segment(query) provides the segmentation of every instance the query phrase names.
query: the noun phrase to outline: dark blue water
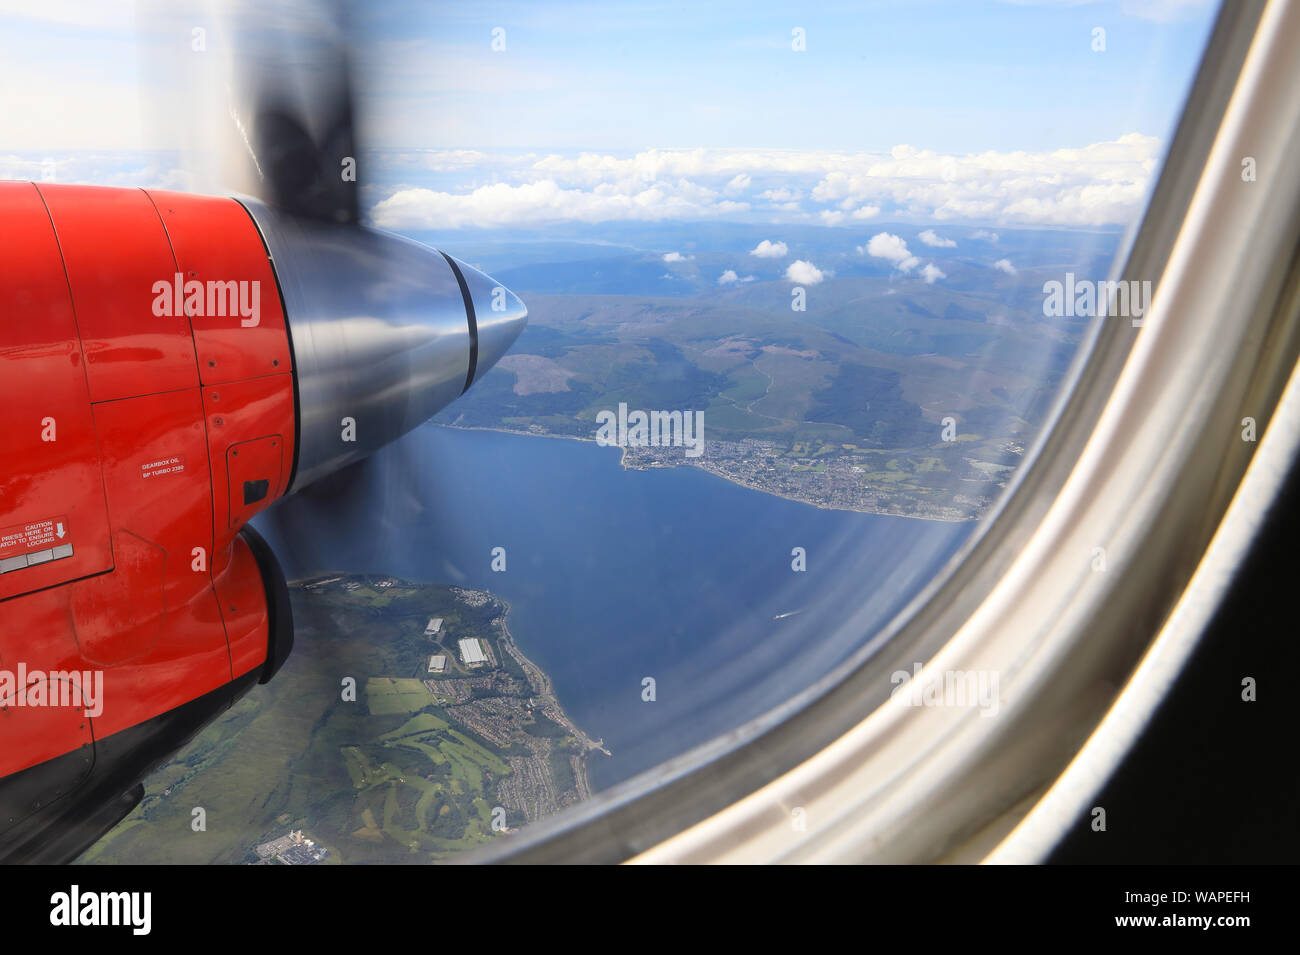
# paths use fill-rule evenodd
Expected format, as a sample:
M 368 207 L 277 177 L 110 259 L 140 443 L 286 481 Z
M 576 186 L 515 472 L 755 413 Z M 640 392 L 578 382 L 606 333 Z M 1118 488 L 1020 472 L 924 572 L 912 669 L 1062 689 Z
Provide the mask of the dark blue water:
M 325 570 L 380 573 L 491 590 L 511 602 L 510 628 L 522 651 L 547 671 L 567 712 L 592 738 L 603 738 L 614 758 L 595 755 L 590 763 L 592 785 L 602 789 L 752 719 L 824 675 L 893 615 L 957 548 L 973 526 L 825 510 L 749 490 L 692 467 L 642 471 L 623 471 L 618 450 L 570 440 L 454 430 L 427 425 L 332 483 L 283 501 L 259 523 L 292 579 Z M 807 572 L 793 572 L 791 550 L 798 545 L 807 551 Z M 506 572 L 490 570 L 494 547 L 506 548 Z M 643 701 L 643 678 L 656 680 L 654 702 Z

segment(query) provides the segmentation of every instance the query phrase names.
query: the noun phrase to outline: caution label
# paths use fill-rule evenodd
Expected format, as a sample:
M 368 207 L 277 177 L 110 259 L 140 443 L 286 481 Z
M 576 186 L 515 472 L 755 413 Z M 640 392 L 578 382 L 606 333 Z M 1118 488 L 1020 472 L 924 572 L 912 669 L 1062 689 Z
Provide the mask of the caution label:
M 142 479 L 146 479 L 160 477 L 165 475 L 183 473 L 185 469 L 185 455 L 176 455 L 157 459 L 142 463 L 140 468 Z
M 67 518 L 63 516 L 30 522 L 0 529 L 0 559 L 52 548 L 70 540 Z

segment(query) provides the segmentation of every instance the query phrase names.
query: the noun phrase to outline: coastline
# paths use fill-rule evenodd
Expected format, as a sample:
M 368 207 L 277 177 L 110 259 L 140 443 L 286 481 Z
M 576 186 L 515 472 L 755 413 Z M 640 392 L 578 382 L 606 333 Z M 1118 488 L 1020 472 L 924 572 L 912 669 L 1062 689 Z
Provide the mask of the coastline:
M 510 608 L 509 602 L 499 595 L 493 594 L 493 598 L 502 610 L 498 618 L 500 644 L 519 664 L 542 700 L 542 711 L 548 718 L 562 726 L 584 746 L 584 751 L 576 757 L 575 778 L 580 798 L 584 800 L 592 796 L 587 769 L 588 758 L 594 750 L 612 757 L 610 750 L 605 747 L 603 739 L 594 741 L 582 731 L 567 713 L 558 697 L 548 674 L 522 652 L 507 625 Z
M 683 461 L 646 467 L 627 464 L 629 448 L 624 445 L 621 449 L 620 465 L 625 470 L 647 471 L 664 468 L 693 467 L 736 486 L 826 511 L 867 514 L 871 515 L 944 524 L 972 523 L 978 521 L 980 517 L 958 518 L 933 517 L 899 513 L 888 510 L 831 506 L 819 503 L 738 480 L 731 476 L 696 463 Z M 593 438 L 496 427 L 466 426 L 453 424 L 437 423 L 437 427 L 463 431 L 492 432 L 519 436 L 569 440 L 601 445 Z
M 495 620 L 498 638 L 503 651 L 510 654 L 520 666 L 540 703 L 540 710 L 545 716 L 566 729 L 583 748 L 583 752 L 574 757 L 575 784 L 581 801 L 589 799 L 592 794 L 588 773 L 588 759 L 592 752 L 599 751 L 609 758 L 614 754 L 604 745 L 604 739 L 594 740 L 585 733 L 568 714 L 558 696 L 550 677 L 543 668 L 530 659 L 518 645 L 507 623 L 511 605 L 502 595 L 490 591 L 477 591 L 486 595 L 495 605 L 499 612 Z M 286 582 L 290 588 L 304 589 L 321 577 L 354 575 L 349 571 L 319 571 Z M 397 577 L 407 584 L 448 588 L 454 592 L 467 589 L 457 584 L 428 580 L 420 581 Z

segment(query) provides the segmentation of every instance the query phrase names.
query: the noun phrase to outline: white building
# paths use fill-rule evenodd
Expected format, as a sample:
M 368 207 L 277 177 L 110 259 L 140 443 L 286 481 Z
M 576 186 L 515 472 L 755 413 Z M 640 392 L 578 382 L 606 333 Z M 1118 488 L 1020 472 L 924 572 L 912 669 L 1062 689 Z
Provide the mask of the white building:
M 444 672 L 446 668 L 447 658 L 445 655 L 432 655 L 429 660 L 428 671 L 432 673 L 439 673 Z
M 487 659 L 479 640 L 475 638 L 467 638 L 459 641 L 459 645 L 463 662 L 468 666 L 476 666 L 486 663 Z
M 425 631 L 425 636 L 435 637 L 440 633 L 444 618 L 430 618 Z

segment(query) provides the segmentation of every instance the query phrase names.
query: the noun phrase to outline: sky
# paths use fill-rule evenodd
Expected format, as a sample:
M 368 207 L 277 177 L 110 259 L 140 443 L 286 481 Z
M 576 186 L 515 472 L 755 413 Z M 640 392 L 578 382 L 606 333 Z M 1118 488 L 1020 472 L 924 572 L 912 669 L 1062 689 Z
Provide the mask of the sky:
M 364 192 L 374 222 L 394 228 L 543 225 L 547 222 L 762 217 L 847 226 L 882 216 L 989 224 L 1124 225 L 1140 206 L 1205 43 L 1215 6 L 1207 0 L 871 0 L 848 3 L 443 3 L 426 0 L 372 0 L 354 12 L 362 141 L 384 159 Z M 164 65 L 179 55 L 220 59 L 219 30 L 203 54 L 190 51 L 190 25 L 214 22 L 207 3 L 172 0 L 0 0 L 0 176 L 36 178 L 33 163 L 55 161 L 59 178 L 109 181 L 152 176 L 144 185 L 184 185 L 184 177 L 157 159 L 98 161 L 92 156 L 175 147 L 181 130 L 218 128 L 205 101 L 180 96 Z

